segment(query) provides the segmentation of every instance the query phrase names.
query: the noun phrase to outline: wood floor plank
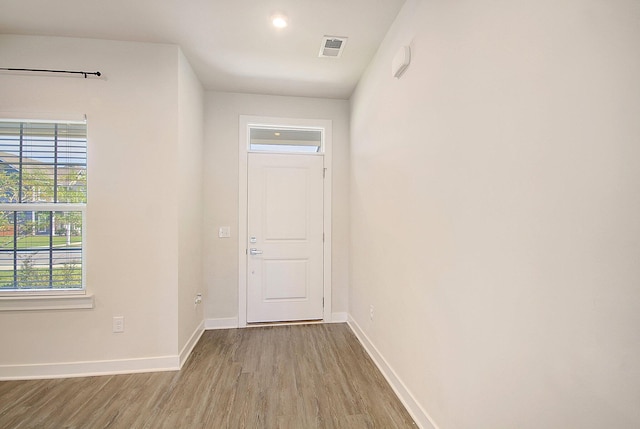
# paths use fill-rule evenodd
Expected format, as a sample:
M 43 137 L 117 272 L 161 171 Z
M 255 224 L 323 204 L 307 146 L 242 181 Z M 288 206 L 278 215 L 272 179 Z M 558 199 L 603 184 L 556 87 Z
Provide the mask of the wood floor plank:
M 65 379 L 13 381 L 0 382 L 0 428 L 12 429 L 27 428 L 243 428 L 275 429 L 352 428 L 412 428 L 416 425 L 346 324 L 311 324 L 211 331 L 204 332 L 182 371 Z

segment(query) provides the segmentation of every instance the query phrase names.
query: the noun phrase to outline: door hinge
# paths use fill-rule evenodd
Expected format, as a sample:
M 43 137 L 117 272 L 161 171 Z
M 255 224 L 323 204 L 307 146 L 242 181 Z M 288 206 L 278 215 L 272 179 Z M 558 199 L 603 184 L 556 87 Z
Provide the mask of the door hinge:
M 326 174 L 327 168 L 323 168 L 323 179 L 326 178 Z

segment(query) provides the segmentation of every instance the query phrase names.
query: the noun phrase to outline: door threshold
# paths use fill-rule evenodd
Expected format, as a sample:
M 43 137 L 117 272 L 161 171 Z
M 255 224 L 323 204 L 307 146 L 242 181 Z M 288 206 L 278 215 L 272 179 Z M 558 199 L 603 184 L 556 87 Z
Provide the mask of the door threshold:
M 298 325 L 317 324 L 321 324 L 325 321 L 321 319 L 314 319 L 312 320 L 288 321 L 266 322 L 253 322 L 247 323 L 246 328 L 256 327 L 260 327 L 283 326 Z

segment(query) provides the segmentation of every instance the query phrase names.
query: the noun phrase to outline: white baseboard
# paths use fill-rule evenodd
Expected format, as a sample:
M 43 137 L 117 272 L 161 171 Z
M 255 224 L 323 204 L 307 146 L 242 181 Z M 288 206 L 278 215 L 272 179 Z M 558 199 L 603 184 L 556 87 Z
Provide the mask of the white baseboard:
M 422 429 L 439 429 L 433 421 L 427 413 L 419 404 L 411 393 L 370 340 L 362 330 L 354 319 L 349 314 L 348 319 L 348 324 L 362 345 L 379 369 L 414 420 L 417 425 Z
M 180 367 L 179 356 L 165 356 L 161 357 L 98 361 L 18 365 L 0 365 L 0 380 L 16 380 L 83 377 L 105 375 L 167 371 L 177 371 Z
M 344 312 L 333 312 L 331 318 L 331 323 L 344 323 L 348 322 L 348 313 Z
M 188 359 L 195 346 L 204 332 L 204 327 L 205 321 L 204 323 L 204 319 L 196 328 L 190 338 L 182 349 L 179 356 L 180 368 L 182 368 Z
M 204 326 L 206 330 L 233 329 L 239 327 L 238 319 L 239 318 L 236 317 L 232 318 L 207 319 L 206 318 Z
M 75 362 L 16 365 L 0 365 L 0 381 L 13 380 L 43 379 L 81 377 L 151 372 L 176 371 L 182 368 L 204 331 L 204 320 L 198 326 L 179 354 L 180 355 L 144 358 Z

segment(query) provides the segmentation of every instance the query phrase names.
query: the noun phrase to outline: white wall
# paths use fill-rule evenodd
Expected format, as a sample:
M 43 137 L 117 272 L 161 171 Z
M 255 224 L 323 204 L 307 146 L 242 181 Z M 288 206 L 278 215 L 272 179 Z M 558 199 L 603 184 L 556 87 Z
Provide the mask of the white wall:
M 462 1 L 408 0 L 351 100 L 351 237 L 350 314 L 433 421 L 441 428 L 640 428 L 640 174 L 640 11 L 636 0 L 584 0 L 515 2 L 504 0 Z M 390 62 L 401 45 L 412 44 L 412 64 L 401 80 L 391 79 Z M 374 320 L 369 319 L 369 305 L 375 306 Z
M 178 132 L 185 123 L 199 124 L 200 120 L 185 118 L 185 113 L 200 114 L 192 104 L 199 96 L 185 69 L 177 46 L 77 39 L 12 36 L 0 36 L 3 67 L 16 67 L 98 71 L 104 73 L 100 79 L 2 72 L 0 79 L 0 111 L 23 112 L 32 116 L 34 112 L 47 112 L 48 116 L 71 113 L 86 114 L 88 119 L 88 186 L 86 263 L 88 292 L 95 295 L 95 308 L 90 310 L 0 312 L 0 370 L 14 371 L 6 365 L 17 365 L 125 360 L 145 367 L 144 359 L 157 360 L 159 365 L 175 362 L 178 352 L 178 258 L 189 253 L 178 247 L 179 231 L 184 241 L 194 234 L 192 228 L 178 230 L 178 222 L 190 218 L 199 205 L 193 205 L 189 214 L 179 215 L 180 185 L 196 181 L 197 165 L 192 177 L 176 178 L 177 174 L 188 169 L 188 159 L 196 158 L 198 132 Z M 125 316 L 125 333 L 112 334 L 113 315 Z M 191 94 L 179 97 L 179 78 L 186 85 Z M 191 277 L 198 268 L 185 265 L 185 272 Z M 181 319 L 185 326 L 193 327 L 192 319 Z M 196 288 L 189 278 L 188 295 Z M 178 148 L 179 143 L 189 142 L 189 148 Z M 181 332 L 181 345 L 185 335 Z
M 202 271 L 203 185 L 203 163 L 202 158 L 203 150 L 204 114 L 204 91 L 197 77 L 183 54 L 179 51 L 179 74 L 178 78 L 179 110 L 178 114 L 179 124 L 179 168 L 177 175 L 179 189 L 176 196 L 179 203 L 179 213 L 178 228 L 179 234 L 178 313 L 179 333 L 178 346 L 181 351 L 185 346 L 190 347 L 197 338 L 191 335 L 198 335 L 202 328 L 203 317 L 203 305 L 194 304 L 196 294 L 204 292 L 202 285 Z
M 239 115 L 247 115 L 332 120 L 333 137 L 332 229 L 333 233 L 332 252 L 332 312 L 338 313 L 347 311 L 348 252 L 348 201 L 349 189 L 348 162 L 349 105 L 347 101 L 323 99 L 211 92 L 207 92 L 205 98 L 205 153 L 204 208 L 205 212 L 204 229 L 204 273 L 207 296 L 205 315 L 207 319 L 233 320 L 238 318 L 238 203 Z M 218 238 L 217 231 L 220 226 L 231 226 L 232 238 Z

